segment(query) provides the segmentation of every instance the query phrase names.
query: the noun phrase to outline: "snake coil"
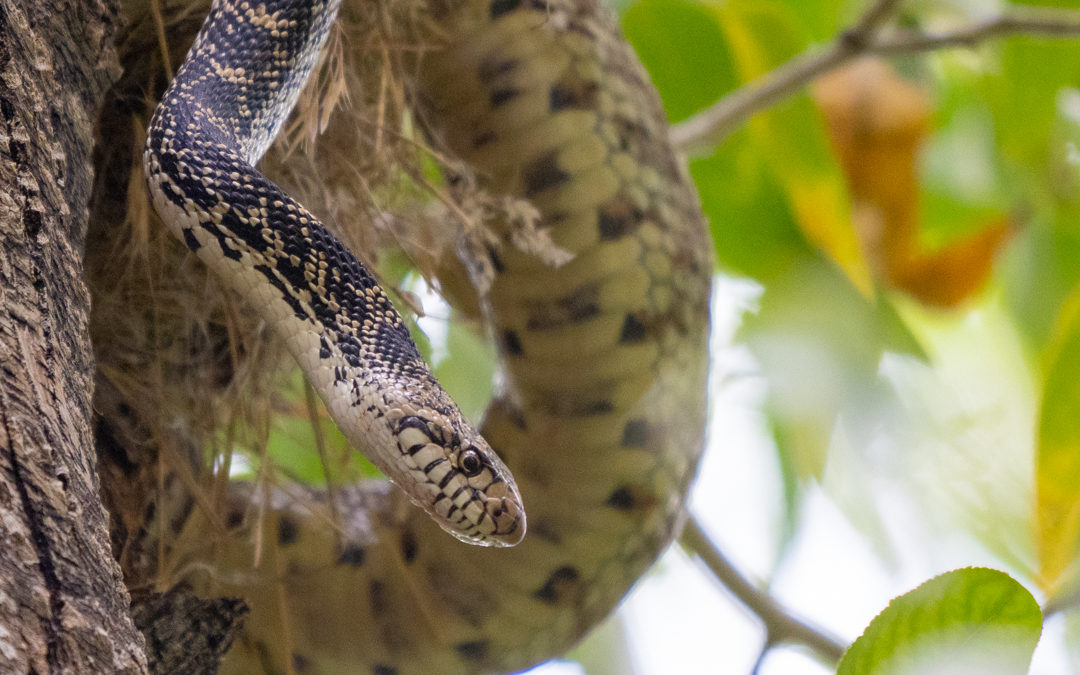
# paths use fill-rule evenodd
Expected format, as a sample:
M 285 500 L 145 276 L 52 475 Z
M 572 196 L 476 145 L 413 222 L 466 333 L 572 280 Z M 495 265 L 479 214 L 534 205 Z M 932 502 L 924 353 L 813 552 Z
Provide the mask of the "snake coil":
M 435 144 L 470 163 L 487 193 L 527 199 L 540 212 L 540 227 L 570 260 L 560 265 L 517 244 L 516 224 L 493 222 L 485 262 L 492 274 L 483 307 L 504 364 L 505 384 L 476 433 L 435 380 L 373 276 L 311 215 L 253 168 L 276 134 L 310 72 L 337 10 L 338 0 L 218 0 L 151 123 L 144 160 L 153 203 L 174 233 L 278 330 L 347 437 L 429 514 L 396 508 L 397 493 L 362 486 L 297 502 L 274 497 L 261 524 L 273 553 L 260 566 L 244 528 L 204 552 L 200 568 L 216 571 L 190 580 L 201 593 L 242 596 L 254 610 L 226 671 L 415 673 L 517 670 L 564 651 L 612 608 L 678 531 L 703 442 L 711 248 L 694 191 L 669 142 L 663 111 L 646 75 L 599 0 L 451 0 L 431 5 L 445 38 L 444 49 L 420 62 L 417 98 Z M 499 550 L 465 546 L 439 532 L 440 527 L 470 542 L 515 548 Z M 328 527 L 331 512 L 350 514 L 341 533 Z M 196 533 L 207 524 L 196 509 L 183 528 Z

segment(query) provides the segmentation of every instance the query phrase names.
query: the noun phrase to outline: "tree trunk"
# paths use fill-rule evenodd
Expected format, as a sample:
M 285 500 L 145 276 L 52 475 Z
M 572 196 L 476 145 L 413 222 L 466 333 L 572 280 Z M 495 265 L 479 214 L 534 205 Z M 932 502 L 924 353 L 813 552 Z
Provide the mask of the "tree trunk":
M 57 672 L 101 673 L 146 671 L 143 640 L 130 618 L 128 597 L 110 550 L 107 520 L 99 495 L 90 423 L 93 363 L 87 327 L 89 297 L 81 275 L 91 177 L 93 122 L 103 94 L 118 74 L 112 40 L 117 15 L 116 0 L 0 0 L 0 537 L 0 673 Z

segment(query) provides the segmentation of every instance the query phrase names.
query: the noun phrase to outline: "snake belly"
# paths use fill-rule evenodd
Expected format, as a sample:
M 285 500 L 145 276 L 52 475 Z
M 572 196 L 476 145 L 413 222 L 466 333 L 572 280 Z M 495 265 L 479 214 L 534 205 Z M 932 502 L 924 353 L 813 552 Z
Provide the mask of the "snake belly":
M 469 162 L 486 192 L 529 200 L 541 212 L 540 226 L 571 259 L 561 266 L 515 245 L 514 224 L 494 223 L 489 265 L 494 275 L 482 301 L 504 368 L 504 387 L 485 415 L 482 434 L 512 470 L 529 513 L 529 535 L 512 550 L 463 546 L 416 509 L 400 510 L 395 492 L 364 486 L 294 500 L 277 495 L 264 502 L 260 536 L 239 525 L 205 552 L 189 581 L 203 594 L 243 596 L 253 611 L 222 671 L 398 674 L 500 672 L 522 669 L 564 652 L 607 614 L 675 536 L 684 518 L 686 494 L 703 448 L 712 247 L 692 184 L 671 146 L 660 101 L 607 8 L 597 0 L 451 0 L 431 2 L 444 47 L 420 62 L 419 99 L 435 145 Z M 202 533 L 208 525 L 195 511 L 184 531 Z

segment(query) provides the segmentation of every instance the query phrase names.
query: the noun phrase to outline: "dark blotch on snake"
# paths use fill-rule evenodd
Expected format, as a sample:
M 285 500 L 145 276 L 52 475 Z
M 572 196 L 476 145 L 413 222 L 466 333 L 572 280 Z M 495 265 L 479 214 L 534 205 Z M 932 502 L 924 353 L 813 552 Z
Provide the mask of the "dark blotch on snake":
M 293 653 L 292 659 L 293 665 L 293 670 L 297 673 L 305 673 L 310 672 L 311 666 L 310 660 L 306 657 L 299 653 Z
M 224 256 L 232 260 L 237 261 L 241 259 L 242 255 L 240 251 L 226 244 L 226 239 L 222 237 L 219 240 L 221 244 L 221 248 Z
M 580 323 L 602 314 L 599 298 L 599 290 L 596 283 L 588 283 L 570 294 L 559 299 L 533 308 L 526 322 L 526 329 L 531 330 L 548 330 L 560 328 L 570 324 Z
M 606 502 L 607 506 L 611 507 L 617 510 L 621 510 L 625 511 L 633 509 L 635 505 L 635 500 L 633 492 L 630 488 L 623 486 L 612 492 Z
M 456 470 L 452 469 L 442 478 L 438 484 L 440 490 L 444 490 L 449 484 L 453 478 L 457 474 Z M 460 493 L 463 488 L 459 488 L 455 493 L 452 498 L 456 498 Z
M 563 538 L 558 525 L 547 520 L 541 520 L 535 519 L 529 523 L 529 536 L 537 538 L 557 546 L 562 544 Z
M 398 424 L 398 429 L 399 433 L 406 428 L 411 428 L 418 429 L 430 438 L 430 433 L 426 421 L 416 416 L 409 416 L 401 419 Z
M 624 344 L 636 343 L 642 341 L 646 335 L 646 327 L 638 318 L 631 314 L 628 314 L 625 319 L 621 331 L 620 338 L 620 342 Z
M 606 400 L 592 401 L 582 404 L 580 407 L 572 412 L 583 417 L 591 417 L 595 415 L 607 415 L 610 411 L 615 410 L 615 403 Z
M 253 269 L 263 274 L 267 281 L 278 290 L 283 300 L 287 303 L 294 313 L 297 318 L 304 320 L 308 318 L 307 314 L 299 300 L 290 293 L 286 284 L 275 272 L 275 270 L 266 265 L 256 264 Z M 229 248 L 222 241 L 222 248 L 226 253 L 227 257 L 233 257 L 228 255 Z M 239 259 L 240 255 L 238 251 L 235 259 Z
M 642 447 L 646 444 L 647 436 L 647 422 L 642 419 L 635 419 L 627 422 L 624 428 L 622 439 L 622 445 L 625 447 Z
M 365 548 L 356 544 L 348 544 L 343 549 L 337 560 L 337 564 L 342 565 L 347 565 L 353 567 L 359 567 L 364 564 L 366 553 Z
M 506 351 L 509 355 L 520 356 L 524 353 L 521 341 L 517 333 L 512 330 L 506 330 L 503 334 L 503 344 Z
M 520 4 L 520 0 L 493 0 L 490 6 L 490 18 L 495 19 L 518 8 Z
M 496 108 L 500 107 L 511 101 L 520 94 L 519 90 L 511 88 L 499 89 L 492 92 L 490 96 L 490 103 L 491 107 Z
M 492 267 L 496 273 L 502 273 L 505 268 L 503 263 L 495 248 L 490 244 L 486 246 L 488 257 L 491 263 Z
M 434 470 L 437 467 L 448 460 L 444 457 L 438 457 L 427 464 L 422 470 L 426 474 L 427 474 Z
M 372 669 L 372 675 L 397 675 L 398 671 L 395 667 L 381 664 L 375 664 Z
M 295 543 L 299 536 L 299 525 L 289 517 L 283 515 L 279 518 L 278 525 L 278 540 L 281 545 L 286 546 Z
M 507 417 L 512 424 L 517 428 L 521 430 L 527 430 L 527 421 L 522 410 L 515 406 L 508 406 L 507 411 Z
M 226 529 L 234 529 L 240 526 L 244 519 L 244 515 L 241 509 L 230 509 L 226 517 Z
M 555 152 L 549 152 L 532 162 L 524 169 L 523 182 L 523 189 L 526 197 L 531 197 L 542 191 L 556 187 L 569 181 L 572 176 L 559 168 L 557 164 L 557 156 Z
M 361 347 L 356 339 L 348 335 L 343 335 L 337 343 L 338 349 L 349 363 L 352 367 L 361 368 L 362 364 L 360 355 Z
M 491 131 L 484 131 L 474 137 L 472 141 L 473 149 L 478 149 L 496 140 L 497 137 L 495 133 Z
M 178 192 L 168 183 L 163 183 L 161 186 L 161 190 L 164 196 L 171 202 L 176 205 L 183 207 L 185 204 L 185 199 L 183 195 Z
M 574 566 L 564 566 L 555 570 L 544 584 L 534 593 L 534 597 L 548 604 L 557 604 L 568 596 L 573 587 L 580 581 L 580 572 Z
M 414 533 L 411 529 L 407 529 L 402 532 L 400 543 L 402 558 L 406 564 L 412 563 L 416 558 L 418 554 L 418 542 Z
M 455 650 L 464 658 L 471 661 L 484 661 L 487 657 L 489 646 L 487 641 L 473 641 L 463 642 L 455 645 Z
M 571 106 L 575 99 L 572 93 L 557 85 L 551 87 L 549 94 L 549 107 L 552 112 L 557 112 Z
M 196 251 L 202 246 L 195 236 L 192 228 L 188 227 L 189 228 L 183 228 L 183 232 L 184 242 L 191 251 Z
M 552 86 L 549 91 L 549 108 L 552 113 L 567 109 L 594 109 L 596 104 L 596 96 L 599 90 L 597 82 L 579 80 L 564 80 Z
M 369 596 L 371 604 L 372 614 L 378 616 L 388 611 L 389 607 L 385 586 L 381 581 L 376 580 L 372 580 L 369 585 Z
M 638 209 L 624 196 L 617 196 L 601 207 L 598 213 L 598 229 L 602 240 L 611 240 L 620 238 L 635 231 L 640 225 L 644 214 Z
M 477 73 L 478 77 L 482 83 L 490 84 L 492 80 L 500 76 L 508 74 L 514 70 L 518 64 L 517 59 L 509 59 L 499 60 L 494 57 L 489 57 L 484 60 L 478 68 Z

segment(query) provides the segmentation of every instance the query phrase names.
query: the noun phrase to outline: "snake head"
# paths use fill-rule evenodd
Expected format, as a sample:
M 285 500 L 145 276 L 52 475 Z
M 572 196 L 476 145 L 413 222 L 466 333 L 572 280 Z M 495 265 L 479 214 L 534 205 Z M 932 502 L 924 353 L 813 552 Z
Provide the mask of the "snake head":
M 391 476 L 443 529 L 465 542 L 486 546 L 506 547 L 515 545 L 523 539 L 526 527 L 524 507 L 514 480 L 508 469 L 486 442 L 462 417 L 453 421 L 442 414 L 429 410 L 422 410 L 412 414 L 404 414 L 393 421 L 393 431 L 407 475 Z

